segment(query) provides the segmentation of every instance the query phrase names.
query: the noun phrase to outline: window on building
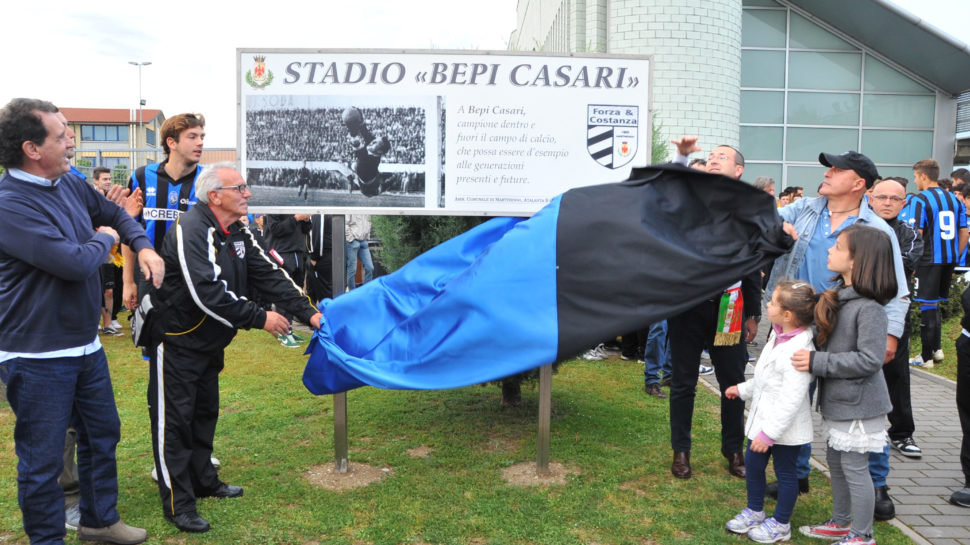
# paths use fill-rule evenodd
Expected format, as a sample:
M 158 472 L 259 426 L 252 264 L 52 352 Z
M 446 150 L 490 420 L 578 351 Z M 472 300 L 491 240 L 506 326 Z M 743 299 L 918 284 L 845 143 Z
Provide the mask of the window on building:
M 129 138 L 128 127 L 115 125 L 81 125 L 81 137 L 82 141 L 108 142 L 127 142 Z
M 851 38 L 806 18 L 797 9 L 768 0 L 743 0 L 741 76 L 740 145 L 746 157 L 745 179 L 751 179 L 765 174 L 777 180 L 776 191 L 794 185 L 806 187 L 806 194 L 813 193 L 826 169 L 817 163 L 820 151 L 838 153 L 852 149 L 870 156 L 884 177 L 906 171 L 905 177 L 911 177 L 911 164 L 932 155 L 935 124 L 936 93 L 916 79 L 853 42 Z
M 156 138 L 155 131 L 150 128 L 146 127 L 145 138 L 147 145 L 152 146 L 156 146 Z

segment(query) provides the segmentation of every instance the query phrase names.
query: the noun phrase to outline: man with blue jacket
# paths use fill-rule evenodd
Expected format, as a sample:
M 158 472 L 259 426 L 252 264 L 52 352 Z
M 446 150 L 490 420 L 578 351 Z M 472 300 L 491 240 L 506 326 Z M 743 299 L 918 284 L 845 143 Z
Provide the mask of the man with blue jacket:
M 144 231 L 124 210 L 69 171 L 69 156 L 74 144 L 52 103 L 34 99 L 14 99 L 0 111 L 0 163 L 7 171 L 0 180 L 0 307 L 11 311 L 0 314 L 0 376 L 7 385 L 7 396 L 16 418 L 14 435 L 18 466 L 18 494 L 24 528 L 32 544 L 62 544 L 65 535 L 64 496 L 57 480 L 62 468 L 65 432 L 70 424 L 77 430 L 80 493 L 80 539 L 132 545 L 146 540 L 146 531 L 123 524 L 116 509 L 118 490 L 115 451 L 121 432 L 105 354 L 97 336 L 101 295 L 99 269 L 113 246 L 123 242 L 135 249 L 143 276 L 159 286 L 164 275 L 164 264 L 147 239 Z

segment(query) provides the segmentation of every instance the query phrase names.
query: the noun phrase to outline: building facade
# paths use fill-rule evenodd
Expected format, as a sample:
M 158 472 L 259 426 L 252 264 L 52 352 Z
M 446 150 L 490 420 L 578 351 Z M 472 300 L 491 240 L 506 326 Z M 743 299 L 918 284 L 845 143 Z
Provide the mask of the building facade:
M 163 156 L 163 150 L 159 137 L 161 126 L 166 119 L 161 110 L 145 109 L 141 111 L 124 109 L 74 108 L 61 108 L 75 134 L 75 166 L 87 175 L 96 166 L 105 166 L 118 173 L 117 179 L 125 179 L 124 174 L 142 165 L 160 161 Z
M 825 170 L 817 162 L 819 151 L 859 150 L 874 159 L 882 175 L 912 177 L 911 165 L 922 158 L 935 157 L 947 173 L 954 162 L 958 94 L 970 87 L 970 75 L 960 78 L 949 73 L 970 65 L 970 49 L 930 27 L 914 22 L 906 13 L 884 1 L 854 0 L 851 11 L 841 2 L 827 0 L 519 0 L 518 23 L 509 43 L 512 50 L 650 55 L 652 59 L 652 111 L 665 139 L 697 133 L 705 150 L 722 143 L 740 147 L 747 161 L 745 180 L 766 174 L 777 180 L 776 191 L 796 184 L 812 195 Z M 853 18 L 870 20 L 883 17 L 880 33 L 852 33 Z M 904 35 L 913 37 L 908 50 L 924 47 L 927 63 L 890 43 Z M 950 62 L 950 70 L 935 65 Z

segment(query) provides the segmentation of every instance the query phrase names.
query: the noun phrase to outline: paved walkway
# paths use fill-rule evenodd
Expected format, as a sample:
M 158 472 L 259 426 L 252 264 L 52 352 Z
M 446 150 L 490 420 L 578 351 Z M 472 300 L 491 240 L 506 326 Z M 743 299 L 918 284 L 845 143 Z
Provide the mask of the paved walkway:
M 911 368 L 911 395 L 916 429 L 914 439 L 923 451 L 922 459 L 910 459 L 891 450 L 891 470 L 888 480 L 889 491 L 896 507 L 896 518 L 889 522 L 899 528 L 916 543 L 923 545 L 970 545 L 970 509 L 954 506 L 947 501 L 951 493 L 963 487 L 963 477 L 959 459 L 962 433 L 955 405 L 955 382 L 922 370 Z M 824 441 L 816 440 L 813 444 L 813 465 L 826 473 Z M 758 345 L 749 347 L 751 353 L 757 356 L 767 335 L 767 328 L 764 320 L 757 339 Z M 714 375 L 702 377 L 713 390 L 717 391 Z M 820 428 L 820 415 L 815 413 L 816 430 Z

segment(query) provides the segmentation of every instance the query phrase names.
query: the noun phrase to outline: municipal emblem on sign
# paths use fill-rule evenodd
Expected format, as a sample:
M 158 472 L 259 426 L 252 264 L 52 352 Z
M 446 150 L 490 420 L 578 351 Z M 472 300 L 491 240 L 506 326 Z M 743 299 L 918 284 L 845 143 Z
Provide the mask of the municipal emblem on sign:
M 273 74 L 271 70 L 267 69 L 265 62 L 266 57 L 263 55 L 255 55 L 254 60 L 255 64 L 251 70 L 247 71 L 246 76 L 246 82 L 252 87 L 258 89 L 264 88 L 271 84 L 273 80 Z
M 587 148 L 591 157 L 603 166 L 612 169 L 617 169 L 631 162 L 636 154 L 638 147 L 639 106 L 611 105 L 588 105 L 587 116 Z
M 242 241 L 233 241 L 233 246 L 236 254 L 238 258 L 243 259 L 245 258 L 245 243 Z

